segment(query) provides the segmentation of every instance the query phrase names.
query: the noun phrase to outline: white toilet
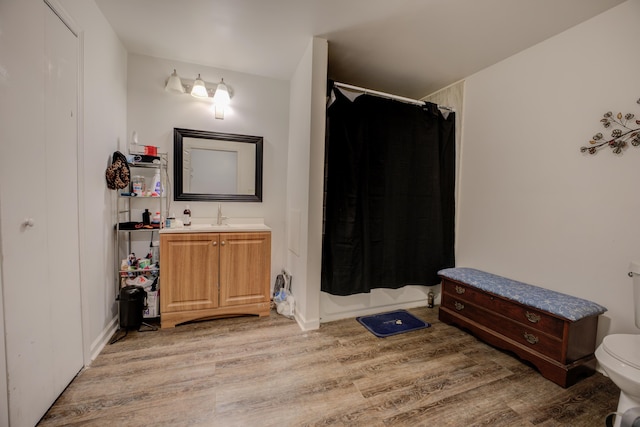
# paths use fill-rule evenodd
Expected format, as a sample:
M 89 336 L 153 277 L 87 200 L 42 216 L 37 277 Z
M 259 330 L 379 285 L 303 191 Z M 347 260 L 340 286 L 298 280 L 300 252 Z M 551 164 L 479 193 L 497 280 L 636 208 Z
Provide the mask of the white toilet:
M 605 337 L 600 346 L 595 350 L 595 355 L 601 367 L 610 378 L 621 390 L 617 411 L 620 414 L 631 408 L 640 407 L 640 335 L 628 334 L 613 334 Z M 631 262 L 629 275 L 633 278 L 633 289 L 636 327 L 640 328 L 640 263 Z M 614 426 L 619 427 L 621 418 L 617 416 Z

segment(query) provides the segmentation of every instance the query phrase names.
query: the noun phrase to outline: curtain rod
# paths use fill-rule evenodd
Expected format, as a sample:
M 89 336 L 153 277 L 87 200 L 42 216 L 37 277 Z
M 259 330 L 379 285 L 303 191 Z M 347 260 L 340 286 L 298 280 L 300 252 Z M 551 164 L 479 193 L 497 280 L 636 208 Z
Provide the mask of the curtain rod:
M 356 86 L 338 82 L 334 82 L 334 86 L 356 91 L 361 92 L 365 94 L 370 94 L 388 98 L 418 105 L 422 106 L 425 105 L 425 101 L 404 97 L 387 93 L 364 88 Z M 438 106 L 439 109 L 450 111 L 454 111 L 452 107 Z

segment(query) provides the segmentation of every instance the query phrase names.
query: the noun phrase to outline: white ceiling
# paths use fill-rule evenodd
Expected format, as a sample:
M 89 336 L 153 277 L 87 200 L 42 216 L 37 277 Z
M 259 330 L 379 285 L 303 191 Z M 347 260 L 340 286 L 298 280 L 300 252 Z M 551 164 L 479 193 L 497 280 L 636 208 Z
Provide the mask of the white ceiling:
M 408 97 L 420 98 L 574 26 L 624 1 L 620 0 L 180 0 L 95 0 L 129 52 L 288 80 L 291 76 L 313 35 L 329 40 L 329 79 Z

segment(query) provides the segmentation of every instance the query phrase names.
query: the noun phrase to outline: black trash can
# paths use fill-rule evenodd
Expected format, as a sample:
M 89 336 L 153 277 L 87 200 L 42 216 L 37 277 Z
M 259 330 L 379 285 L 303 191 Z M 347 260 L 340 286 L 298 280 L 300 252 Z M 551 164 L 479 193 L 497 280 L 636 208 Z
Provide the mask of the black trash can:
M 121 329 L 130 330 L 137 330 L 141 327 L 143 320 L 143 314 L 146 304 L 147 293 L 141 286 L 129 285 L 121 288 L 119 296 L 119 320 Z

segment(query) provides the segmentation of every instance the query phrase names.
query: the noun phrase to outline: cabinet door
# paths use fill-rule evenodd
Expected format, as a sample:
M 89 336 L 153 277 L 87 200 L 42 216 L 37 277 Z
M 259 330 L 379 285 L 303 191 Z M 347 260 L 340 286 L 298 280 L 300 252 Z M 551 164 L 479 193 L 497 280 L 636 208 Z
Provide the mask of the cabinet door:
M 220 233 L 220 306 L 229 306 L 265 302 L 269 301 L 269 294 L 271 242 L 271 237 L 270 233 L 257 232 L 259 233 Z
M 218 275 L 219 235 L 214 233 L 186 233 L 184 234 L 162 234 L 160 255 L 161 279 L 160 291 L 161 313 L 177 312 L 181 311 L 205 309 L 218 307 Z

